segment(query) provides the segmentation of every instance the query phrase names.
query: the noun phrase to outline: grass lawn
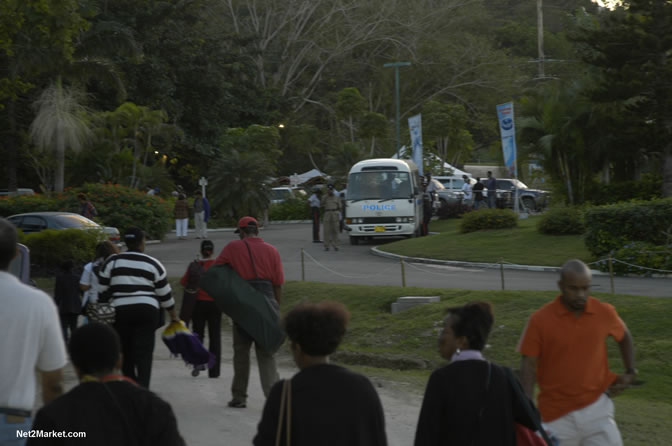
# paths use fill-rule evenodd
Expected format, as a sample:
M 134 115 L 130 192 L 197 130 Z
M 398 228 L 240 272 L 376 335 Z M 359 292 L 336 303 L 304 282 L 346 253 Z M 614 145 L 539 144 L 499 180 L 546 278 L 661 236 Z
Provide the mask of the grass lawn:
M 400 255 L 448 260 L 456 260 L 480 262 L 497 262 L 501 259 L 508 262 L 519 264 L 551 266 L 561 266 L 567 259 L 576 258 L 589 262 L 594 260 L 585 246 L 581 235 L 554 236 L 537 233 L 536 226 L 539 216 L 519 220 L 519 228 L 509 229 L 480 231 L 464 234 L 459 232 L 460 219 L 439 220 L 431 223 L 430 230 L 441 234 L 384 244 L 379 248 L 384 251 Z

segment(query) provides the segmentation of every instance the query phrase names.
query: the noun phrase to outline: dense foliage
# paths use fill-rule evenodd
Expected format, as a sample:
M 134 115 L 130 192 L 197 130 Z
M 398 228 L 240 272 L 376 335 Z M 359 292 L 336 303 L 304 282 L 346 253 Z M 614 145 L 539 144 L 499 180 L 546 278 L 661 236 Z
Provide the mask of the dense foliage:
M 310 218 L 309 211 L 309 207 L 307 202 L 307 198 L 292 198 L 280 203 L 271 204 L 269 211 L 269 219 L 272 221 L 295 220 L 305 220 Z
M 150 196 L 129 187 L 117 185 L 87 184 L 79 188 L 66 190 L 63 194 L 50 196 L 44 195 L 26 195 L 4 198 L 0 199 L 0 216 L 6 217 L 15 214 L 27 212 L 36 212 L 55 211 L 78 212 L 80 207 L 77 198 L 78 193 L 83 192 L 94 205 L 98 213 L 94 220 L 104 226 L 116 227 L 122 232 L 127 227 L 133 225 L 140 227 L 153 239 L 162 239 L 172 226 L 172 205 L 167 201 L 155 196 Z
M 583 209 L 576 207 L 553 207 L 544 212 L 537 223 L 537 229 L 541 234 L 556 235 L 584 234 L 585 228 L 583 218 Z
M 634 241 L 650 243 L 657 246 L 669 244 L 672 239 L 672 198 L 657 200 L 627 202 L 591 208 L 586 211 L 585 216 L 586 235 L 585 240 L 586 246 L 594 256 L 600 257 L 624 247 Z
M 460 224 L 460 233 L 467 233 L 482 230 L 515 228 L 518 224 L 518 216 L 514 211 L 507 209 L 484 209 L 468 213 L 462 217 Z
M 94 256 L 96 244 L 105 237 L 101 232 L 72 229 L 66 230 L 45 230 L 37 233 L 27 234 L 21 237 L 21 242 L 25 244 L 30 249 L 31 263 L 48 270 L 54 270 L 63 262 L 67 260 L 72 260 L 76 265 L 80 266 L 92 260 Z
M 613 259 L 612 264 L 613 271 L 618 274 L 630 274 L 650 276 L 655 274 L 672 273 L 672 243 L 662 246 L 644 242 L 632 242 L 615 251 L 612 255 Z M 606 261 L 599 264 L 602 271 L 609 271 L 609 266 Z

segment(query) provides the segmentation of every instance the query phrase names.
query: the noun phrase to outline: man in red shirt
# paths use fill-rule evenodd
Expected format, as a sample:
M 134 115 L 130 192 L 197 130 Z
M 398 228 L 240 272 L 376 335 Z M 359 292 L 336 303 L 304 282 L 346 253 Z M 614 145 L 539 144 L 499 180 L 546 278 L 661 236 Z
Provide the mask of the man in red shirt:
M 209 345 L 208 348 L 215 358 L 215 363 L 208 371 L 209 378 L 217 378 L 220 374 L 221 352 L 221 312 L 215 303 L 213 298 L 200 288 L 194 287 L 196 290 L 196 299 L 190 313 L 193 323 L 193 330 L 203 342 L 205 338 L 205 329 L 206 323 L 208 328 Z M 214 250 L 214 243 L 210 240 L 203 240 L 201 243 L 200 260 L 194 260 L 195 264 L 190 264 L 182 278 L 181 283 L 185 288 L 185 294 L 187 294 L 189 286 L 194 286 L 189 282 L 195 282 L 196 286 L 201 275 L 205 273 L 215 262 L 211 257 Z M 195 278 L 189 277 L 193 273 L 194 267 L 200 267 L 198 271 Z M 198 376 L 199 369 L 195 368 L 191 375 Z M 183 309 L 185 304 L 183 301 Z
M 592 273 L 581 260 L 570 260 L 563 265 L 559 282 L 561 295 L 531 315 L 517 349 L 522 354 L 521 373 L 522 386 L 529 398 L 533 398 L 535 381 L 539 383 L 540 393 L 537 401 L 546 429 L 559 441 L 558 446 L 622 446 L 622 440 L 614 419 L 614 407 L 610 398 L 627 388 L 635 379 L 633 339 L 625 324 L 618 315 L 613 306 L 588 296 Z M 605 341 L 610 335 L 618 343 L 625 370 L 622 376 L 610 371 Z
M 258 221 L 252 217 L 242 217 L 239 222 L 235 232 L 239 234 L 240 240 L 233 241 L 227 244 L 217 258 L 214 264 L 228 264 L 245 280 L 249 281 L 252 286 L 265 294 L 270 301 L 276 303 L 279 309 L 281 298 L 281 287 L 284 282 L 284 277 L 280 257 L 277 249 L 258 236 Z M 228 403 L 228 407 L 241 408 L 246 407 L 247 392 L 250 370 L 250 348 L 254 342 L 252 338 L 234 323 L 233 327 L 234 367 L 234 376 L 231 388 L 233 399 Z M 263 350 L 255 342 L 255 349 L 263 392 L 267 398 L 274 383 L 279 380 L 274 354 Z

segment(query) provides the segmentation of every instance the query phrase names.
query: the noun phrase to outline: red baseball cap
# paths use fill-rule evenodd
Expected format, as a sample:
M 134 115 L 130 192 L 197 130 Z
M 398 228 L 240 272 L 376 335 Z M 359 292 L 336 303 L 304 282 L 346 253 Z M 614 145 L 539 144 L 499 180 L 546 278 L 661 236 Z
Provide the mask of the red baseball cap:
M 237 228 L 234 232 L 234 233 L 238 233 L 240 232 L 240 228 L 253 227 L 258 227 L 258 223 L 256 219 L 252 217 L 248 216 L 241 218 L 238 223 Z

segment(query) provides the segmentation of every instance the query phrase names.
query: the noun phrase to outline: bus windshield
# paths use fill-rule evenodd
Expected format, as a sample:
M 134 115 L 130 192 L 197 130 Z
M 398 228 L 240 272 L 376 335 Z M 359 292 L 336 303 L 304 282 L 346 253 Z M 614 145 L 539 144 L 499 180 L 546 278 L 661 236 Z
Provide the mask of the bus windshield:
M 346 200 L 385 199 L 407 199 L 411 197 L 412 191 L 410 176 L 408 172 L 365 171 L 361 172 L 353 173 L 349 176 Z

